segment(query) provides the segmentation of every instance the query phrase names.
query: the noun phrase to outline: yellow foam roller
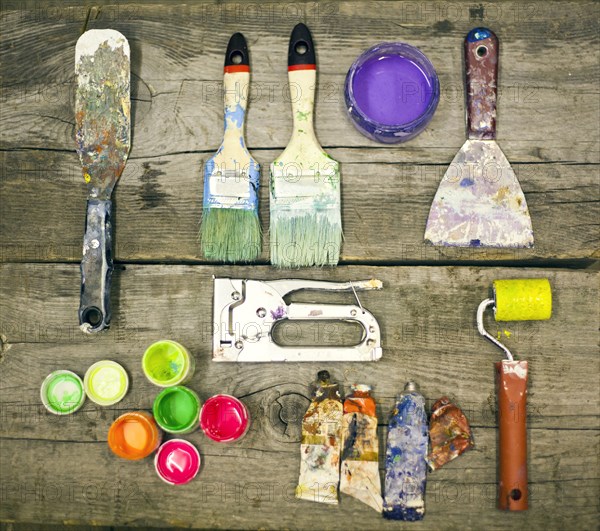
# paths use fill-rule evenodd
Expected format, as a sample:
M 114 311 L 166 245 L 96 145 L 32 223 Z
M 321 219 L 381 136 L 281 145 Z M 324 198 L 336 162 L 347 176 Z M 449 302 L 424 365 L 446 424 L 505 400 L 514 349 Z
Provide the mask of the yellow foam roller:
M 552 312 L 552 296 L 551 287 L 548 279 L 507 279 L 494 281 L 495 305 L 495 321 L 511 321 L 544 320 L 550 319 Z

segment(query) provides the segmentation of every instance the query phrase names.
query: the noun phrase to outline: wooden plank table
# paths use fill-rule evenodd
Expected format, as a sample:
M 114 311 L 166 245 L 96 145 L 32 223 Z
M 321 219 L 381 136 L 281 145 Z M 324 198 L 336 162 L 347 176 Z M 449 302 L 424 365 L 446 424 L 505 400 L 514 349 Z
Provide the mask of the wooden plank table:
M 0 218 L 0 518 L 10 529 L 39 529 L 49 525 L 229 528 L 418 529 L 591 528 L 598 524 L 600 492 L 598 441 L 600 427 L 598 334 L 599 184 L 599 117 L 598 4 L 585 2 L 430 2 L 252 3 L 132 4 L 8 1 L 2 5 L 0 44 L 2 67 Z M 299 464 L 300 422 L 309 400 L 308 387 L 319 369 L 328 369 L 347 391 L 356 380 L 374 385 L 383 453 L 387 419 L 396 395 L 408 378 L 417 380 L 429 403 L 446 393 L 461 405 L 473 425 L 476 448 L 428 477 L 426 520 L 410 525 L 386 521 L 357 500 L 344 496 L 336 508 L 294 500 Z M 382 325 L 384 357 L 374 364 L 211 364 L 212 275 L 268 279 L 289 277 L 345 280 L 374 277 L 384 281 L 384 290 L 360 296 Z M 84 29 L 111 27 L 128 37 L 132 51 L 133 149 L 115 195 L 115 270 L 112 293 L 113 323 L 110 330 L 93 338 L 82 335 L 77 325 L 85 188 L 74 146 L 74 44 Z M 443 173 L 464 140 L 462 39 L 476 24 L 492 27 L 501 40 L 498 140 L 519 177 L 532 214 L 536 243 L 532 250 L 442 249 L 424 246 L 422 237 L 429 206 Z M 317 136 L 327 151 L 342 164 L 344 243 L 341 266 L 335 269 L 277 271 L 268 266 L 268 163 L 282 151 L 291 133 L 286 70 L 288 33 L 299 20 L 312 28 L 318 55 Z M 129 463 L 113 456 L 105 443 L 108 426 L 122 412 L 150 408 L 157 391 L 142 375 L 140 359 L 145 347 L 163 337 L 186 344 L 196 358 L 196 373 L 190 385 L 205 399 L 220 391 L 240 396 L 250 409 L 253 426 L 240 443 L 219 446 L 197 432 L 186 437 L 200 448 L 204 465 L 199 477 L 185 487 L 169 487 L 156 477 L 151 459 Z M 206 264 L 197 240 L 202 201 L 202 164 L 218 146 L 222 132 L 221 74 L 224 49 L 231 32 L 243 31 L 250 45 L 253 90 L 247 121 L 247 144 L 262 165 L 261 218 L 266 237 L 258 267 Z M 495 509 L 497 439 L 493 366 L 501 354 L 477 335 L 473 315 L 495 278 L 549 277 L 556 298 L 552 321 L 489 326 L 512 333 L 506 344 L 530 363 L 529 436 L 530 511 L 507 515 Z M 408 144 L 393 147 L 371 143 L 353 128 L 344 113 L 343 80 L 351 63 L 367 46 L 386 40 L 403 40 L 423 49 L 438 70 L 443 97 L 428 129 Z M 120 404 L 102 409 L 89 401 L 73 416 L 53 417 L 39 403 L 39 384 L 50 371 L 65 367 L 82 375 L 92 362 L 107 358 L 122 362 L 132 378 L 130 392 Z M 287 336 L 331 345 L 347 339 L 351 331 L 339 326 L 305 328 Z M 297 299 L 351 302 L 351 297 L 298 294 Z

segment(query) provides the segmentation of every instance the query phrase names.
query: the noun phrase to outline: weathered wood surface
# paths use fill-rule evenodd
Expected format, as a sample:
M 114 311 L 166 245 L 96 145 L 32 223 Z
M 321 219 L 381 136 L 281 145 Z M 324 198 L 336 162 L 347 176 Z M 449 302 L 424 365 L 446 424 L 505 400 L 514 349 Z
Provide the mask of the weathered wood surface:
M 422 242 L 431 200 L 445 171 L 445 165 L 394 164 L 390 162 L 374 162 L 368 150 L 355 152 L 348 149 L 333 149 L 328 152 L 337 160 L 345 160 L 342 194 L 344 235 L 343 260 L 353 262 L 385 262 L 460 260 L 539 260 L 550 257 L 573 260 L 598 258 L 600 206 L 598 199 L 598 166 L 553 163 L 541 165 L 518 164 L 514 166 L 521 179 L 533 220 L 536 242 L 534 249 L 464 249 L 433 247 Z M 202 207 L 201 154 L 180 154 L 143 161 L 131 160 L 115 191 L 115 256 L 120 261 L 203 261 L 198 236 Z M 77 159 L 73 154 L 27 151 L 27 163 L 22 153 L 5 153 L 5 177 L 2 182 L 1 196 L 6 199 L 0 215 L 0 229 L 5 236 L 0 253 L 3 261 L 80 261 L 86 194 Z M 261 218 L 264 232 L 262 261 L 268 262 L 268 164 L 278 153 L 273 150 L 256 152 L 257 158 L 263 165 L 263 185 L 260 190 Z M 46 200 L 31 208 L 31 196 L 42 187 Z M 386 159 L 390 154 L 381 153 L 379 158 Z
M 85 191 L 73 139 L 74 45 L 83 28 L 113 27 L 127 35 L 132 48 L 133 140 L 130 160 L 116 191 L 116 259 L 122 261 L 203 261 L 197 239 L 202 200 L 202 165 L 220 144 L 222 132 L 221 76 L 224 46 L 232 31 L 244 31 L 249 42 L 253 70 L 251 98 L 247 122 L 247 143 L 263 167 L 261 203 L 262 228 L 268 228 L 268 165 L 289 141 L 291 125 L 286 69 L 287 43 L 291 26 L 303 17 L 314 31 L 319 63 L 316 127 L 321 144 L 342 164 L 344 243 L 342 260 L 349 263 L 455 260 L 499 261 L 563 259 L 585 261 L 599 257 L 599 188 L 598 63 L 595 48 L 598 43 L 598 3 L 485 3 L 478 7 L 464 3 L 432 2 L 424 6 L 414 2 L 289 4 L 206 4 L 187 6 L 130 6 L 5 11 L 0 45 L 4 75 L 0 140 L 3 151 L 1 232 L 3 236 L 2 261 L 78 261 L 85 206 Z M 439 249 L 424 245 L 423 235 L 430 204 L 444 171 L 465 139 L 462 68 L 462 39 L 473 24 L 490 24 L 502 39 L 498 140 L 517 171 L 531 211 L 536 241 L 534 250 Z M 440 76 L 442 96 L 435 118 L 424 133 L 405 145 L 393 147 L 376 144 L 359 135 L 344 114 L 343 78 L 354 58 L 371 43 L 400 39 L 418 46 L 430 57 Z M 268 262 L 268 231 L 261 260 Z M 45 199 L 30 209 L 32 196 Z
M 599 260 L 600 132 L 599 119 L 598 4 L 586 2 L 477 2 L 209 3 L 189 5 L 70 5 L 75 2 L 8 2 L 2 3 L 0 41 L 2 84 L 0 120 L 0 452 L 0 519 L 8 530 L 43 529 L 48 525 L 173 526 L 209 528 L 438 529 L 589 529 L 597 526 L 599 514 L 598 442 L 600 415 L 598 337 L 598 272 L 550 268 L 557 265 L 586 266 Z M 343 168 L 344 262 L 354 265 L 328 269 L 277 272 L 268 267 L 204 266 L 197 239 L 202 200 L 202 165 L 220 143 L 222 131 L 221 75 L 224 47 L 232 32 L 242 30 L 249 42 L 253 74 L 246 140 L 262 166 L 261 221 L 268 229 L 267 167 L 288 142 L 291 129 L 286 70 L 287 43 L 292 26 L 302 19 L 313 29 L 319 64 L 316 128 L 320 141 Z M 447 393 L 463 407 L 474 428 L 476 448 L 429 477 L 426 521 L 409 525 L 386 522 L 361 503 L 345 495 L 336 509 L 293 499 L 299 466 L 300 419 L 308 403 L 308 386 L 320 368 L 326 368 L 346 387 L 358 380 L 375 385 L 382 446 L 394 397 L 409 377 L 418 380 L 429 403 Z M 293 276 L 326 280 L 376 277 L 384 280 L 385 290 L 361 294 L 361 302 L 377 316 L 383 331 L 384 357 L 378 364 L 215 364 L 211 363 L 212 275 L 265 278 Z M 120 29 L 131 41 L 134 127 L 131 157 L 115 194 L 115 255 L 118 262 L 112 289 L 113 325 L 106 334 L 89 338 L 77 328 L 85 191 L 73 140 L 74 45 L 84 27 Z M 521 181 L 533 219 L 537 247 L 520 251 L 435 249 L 421 242 L 428 210 L 441 176 L 464 140 L 462 39 L 474 25 L 489 25 L 501 38 L 498 139 Z M 111 421 L 124 411 L 150 408 L 157 389 L 142 376 L 141 355 L 150 342 L 167 336 L 182 342 L 196 355 L 197 370 L 191 385 L 204 398 L 221 391 L 242 397 L 254 418 L 249 434 L 236 445 L 217 445 L 198 432 L 186 437 L 199 446 L 204 461 L 200 476 L 186 487 L 170 488 L 157 478 L 150 459 L 133 464 L 113 457 L 104 441 Z M 550 322 L 489 324 L 518 355 L 530 361 L 529 442 L 531 509 L 523 514 L 504 514 L 494 509 L 497 455 L 493 364 L 502 354 L 477 335 L 473 315 L 495 278 L 549 276 L 555 294 L 554 315 Z M 343 80 L 352 60 L 369 45 L 385 40 L 402 40 L 420 47 L 432 60 L 440 76 L 442 99 L 429 129 L 408 144 L 392 147 L 370 142 L 353 129 L 344 113 Z M 39 402 L 39 384 L 52 369 L 69 368 L 82 375 L 92 362 L 106 357 L 122 362 L 131 376 L 131 390 L 122 403 L 104 409 L 87 402 L 76 415 L 60 418 L 47 414 Z M 353 332 L 341 326 L 311 326 L 282 329 L 289 342 L 346 342 Z M 294 299 L 351 302 L 350 295 L 321 296 L 298 293 Z M 268 231 L 261 260 L 267 263 Z M 535 267 L 495 268 L 500 263 Z
M 79 273 L 76 265 L 3 264 L 1 310 L 4 347 L 0 388 L 2 399 L 0 466 L 16 479 L 3 485 L 5 500 L 0 515 L 6 520 L 82 523 L 224 527 L 305 528 L 310 522 L 304 515 L 309 511 L 326 529 L 393 528 L 365 506 L 344 496 L 341 507 L 333 509 L 294 500 L 291 492 L 298 475 L 300 419 L 308 402 L 308 386 L 318 369 L 326 368 L 346 386 L 357 380 L 374 383 L 382 438 L 395 395 L 409 377 L 420 381 L 429 403 L 446 393 L 462 404 L 474 428 L 476 449 L 430 477 L 425 529 L 453 526 L 507 528 L 515 525 L 588 527 L 596 520 L 599 489 L 597 474 L 598 431 L 597 272 L 538 269 L 520 269 L 519 276 L 549 276 L 555 295 L 554 316 L 548 323 L 489 324 L 490 330 L 509 330 L 513 335 L 505 342 L 531 364 L 529 427 L 532 510 L 509 518 L 493 509 L 496 460 L 493 363 L 501 353 L 477 335 L 473 316 L 494 278 L 510 278 L 516 271 L 492 268 L 392 267 L 360 266 L 321 270 L 319 277 L 327 280 L 377 277 L 384 281 L 384 291 L 361 294 L 361 302 L 381 320 L 385 356 L 380 362 L 368 364 L 215 364 L 210 362 L 212 267 L 129 265 L 115 273 L 114 326 L 108 333 L 91 339 L 79 333 L 76 324 Z M 125 410 L 150 408 L 157 389 L 143 378 L 140 358 L 146 346 L 162 336 L 182 341 L 196 355 L 197 369 L 191 385 L 204 399 L 219 391 L 242 397 L 253 416 L 251 431 L 240 443 L 226 446 L 211 442 L 198 432 L 187 437 L 200 447 L 204 461 L 202 473 L 194 483 L 180 489 L 170 488 L 157 479 L 150 460 L 130 464 L 112 456 L 105 441 L 110 422 Z M 40 380 L 53 369 L 67 366 L 82 375 L 93 361 L 108 357 L 121 361 L 131 375 L 132 389 L 123 402 L 114 407 L 98 408 L 89 402 L 74 416 L 59 418 L 45 413 L 38 399 Z M 341 327 L 295 329 L 287 335 L 291 342 L 304 340 L 337 343 Z M 221 267 L 218 274 L 269 278 L 286 276 L 265 267 Z M 298 294 L 297 300 L 323 300 L 322 294 Z M 350 294 L 333 296 L 336 301 L 352 302 Z M 299 271 L 298 277 L 313 278 L 314 271 Z M 188 508 L 180 512 L 176 499 Z

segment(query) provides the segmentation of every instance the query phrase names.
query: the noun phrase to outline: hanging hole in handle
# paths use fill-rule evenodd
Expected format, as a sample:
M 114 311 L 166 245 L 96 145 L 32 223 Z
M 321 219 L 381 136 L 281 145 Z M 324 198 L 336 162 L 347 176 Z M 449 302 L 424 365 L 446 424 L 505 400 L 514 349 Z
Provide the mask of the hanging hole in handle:
M 96 307 L 90 307 L 85 309 L 82 315 L 82 319 L 83 323 L 87 323 L 93 328 L 97 327 L 102 321 L 102 312 Z
M 521 499 L 522 495 L 520 489 L 514 489 L 510 491 L 509 495 L 513 500 L 517 501 Z
M 241 64 L 243 60 L 243 56 L 241 52 L 237 51 L 233 51 L 230 55 L 230 60 L 233 64 L 237 65 Z
M 487 47 L 483 45 L 477 47 L 476 52 L 477 56 L 481 58 L 485 57 L 487 55 L 488 51 Z
M 299 55 L 305 55 L 308 51 L 308 44 L 304 41 L 298 41 L 295 45 L 295 49 L 294 47 L 295 52 Z

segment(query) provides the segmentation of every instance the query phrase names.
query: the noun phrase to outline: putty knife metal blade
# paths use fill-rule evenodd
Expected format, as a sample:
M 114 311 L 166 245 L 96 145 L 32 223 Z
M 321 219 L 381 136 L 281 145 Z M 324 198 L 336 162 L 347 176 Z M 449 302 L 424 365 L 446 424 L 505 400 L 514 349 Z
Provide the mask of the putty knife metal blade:
M 82 280 L 79 319 L 81 329 L 87 333 L 94 333 L 108 327 L 110 323 L 110 285 L 113 266 L 112 257 L 111 214 L 112 208 L 111 195 L 114 187 L 124 169 L 130 148 L 130 50 L 126 37 L 114 30 L 89 30 L 80 37 L 76 46 L 76 63 L 77 85 L 75 108 L 76 128 L 76 144 L 88 193 L 86 225 L 81 266 Z
M 442 179 L 431 207 L 425 233 L 425 240 L 439 246 L 528 248 L 533 246 L 533 233 L 531 221 L 525 198 L 517 178 L 506 157 L 496 142 L 496 89 L 498 61 L 498 39 L 491 31 L 483 28 L 476 28 L 469 33 L 465 41 L 465 53 L 467 100 L 467 122 L 468 138 L 453 160 Z

